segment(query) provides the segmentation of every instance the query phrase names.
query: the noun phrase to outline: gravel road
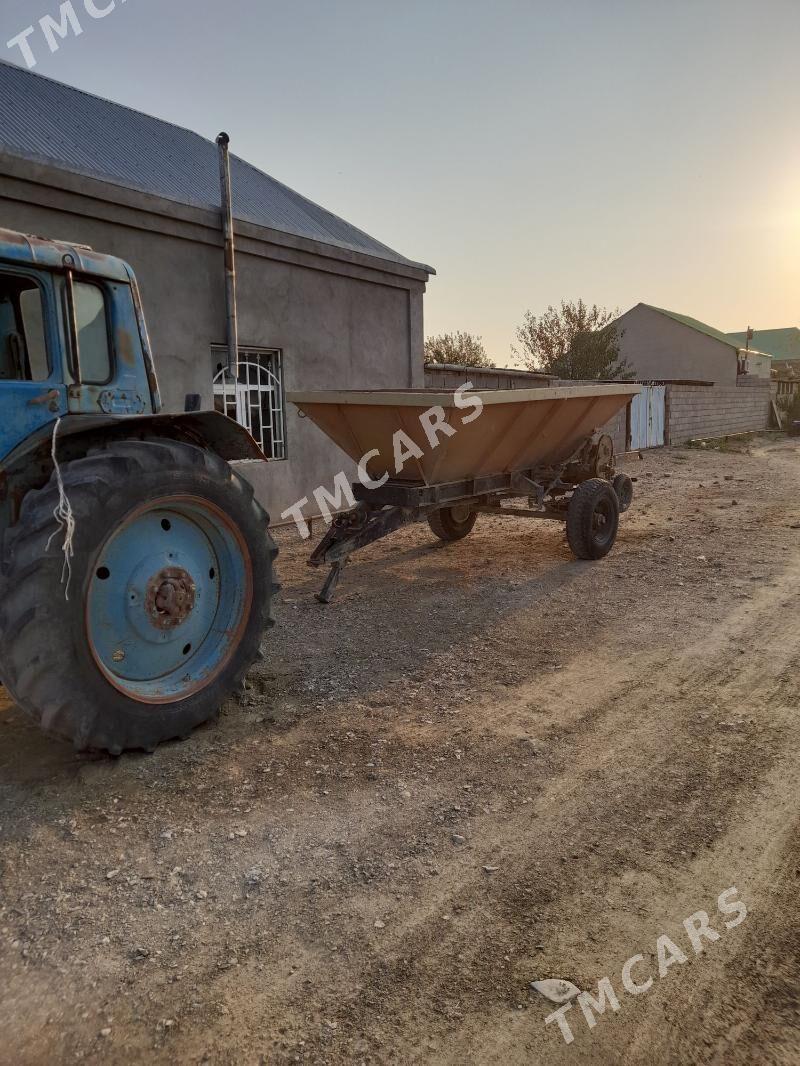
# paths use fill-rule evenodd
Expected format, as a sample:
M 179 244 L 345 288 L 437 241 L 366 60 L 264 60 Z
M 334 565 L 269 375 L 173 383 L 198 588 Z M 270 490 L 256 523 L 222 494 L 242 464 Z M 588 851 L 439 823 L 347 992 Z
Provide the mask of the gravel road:
M 323 608 L 312 597 L 323 576 L 303 565 L 308 548 L 284 534 L 278 625 L 240 703 L 227 706 L 219 723 L 152 754 L 90 760 L 37 733 L 0 693 L 0 1063 L 15 1066 L 69 1063 L 356 1064 L 731 1064 L 800 1062 L 800 813 L 800 442 L 763 439 L 732 452 L 661 449 L 627 465 L 638 494 L 611 556 L 598 564 L 575 562 L 556 524 L 483 518 L 466 541 L 444 546 L 419 525 L 373 546 L 348 568 L 335 603 Z M 564 1015 L 575 1039 L 567 1045 L 534 981 L 559 977 L 596 996 L 605 976 L 619 1002 L 601 1014 L 573 1003 Z M 701 910 L 717 933 L 696 953 L 683 921 Z M 718 896 L 733 886 L 748 910 L 744 922 L 719 912 Z M 634 978 L 646 991 L 626 992 L 622 967 L 636 954 Z

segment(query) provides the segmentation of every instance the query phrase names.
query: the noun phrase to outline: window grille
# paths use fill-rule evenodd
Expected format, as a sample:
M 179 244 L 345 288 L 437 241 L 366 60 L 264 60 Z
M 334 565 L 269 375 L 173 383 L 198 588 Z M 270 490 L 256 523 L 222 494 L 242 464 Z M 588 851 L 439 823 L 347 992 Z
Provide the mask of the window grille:
M 212 350 L 217 366 L 213 384 L 215 408 L 235 420 L 250 432 L 269 460 L 286 460 L 286 424 L 282 356 L 281 350 L 271 349 L 239 348 L 239 377 L 235 382 L 225 367 L 227 352 L 226 348 L 214 346 Z

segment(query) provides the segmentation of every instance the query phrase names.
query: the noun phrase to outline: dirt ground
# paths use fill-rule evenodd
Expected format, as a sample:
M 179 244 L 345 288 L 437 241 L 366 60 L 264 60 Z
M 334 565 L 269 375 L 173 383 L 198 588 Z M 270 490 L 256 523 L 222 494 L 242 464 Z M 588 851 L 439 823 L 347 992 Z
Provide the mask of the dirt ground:
M 358 1064 L 800 1063 L 800 442 L 760 440 L 743 452 L 660 450 L 628 464 L 638 492 L 611 556 L 599 563 L 574 562 L 556 524 L 484 518 L 465 542 L 442 546 L 420 525 L 367 550 L 348 568 L 336 602 L 323 608 L 312 597 L 323 576 L 303 565 L 309 548 L 284 535 L 278 622 L 242 703 L 227 707 L 219 724 L 152 754 L 90 760 L 37 733 L 11 705 L 0 702 L 0 1060 L 12 1066 L 65 1063 Z M 532 981 L 560 977 L 593 994 L 607 976 L 620 1002 L 588 1026 L 577 1003 L 565 1015 L 575 1036 L 570 1045 L 545 1018 L 556 1008 L 530 987 Z M 702 909 L 721 936 L 696 956 L 682 922 Z M 726 930 L 716 899 L 733 885 L 748 908 L 747 920 Z M 656 977 L 650 990 L 634 997 L 622 986 L 622 964 L 639 953 L 634 980 Z M 658 978 L 657 940 L 666 933 L 685 957 Z

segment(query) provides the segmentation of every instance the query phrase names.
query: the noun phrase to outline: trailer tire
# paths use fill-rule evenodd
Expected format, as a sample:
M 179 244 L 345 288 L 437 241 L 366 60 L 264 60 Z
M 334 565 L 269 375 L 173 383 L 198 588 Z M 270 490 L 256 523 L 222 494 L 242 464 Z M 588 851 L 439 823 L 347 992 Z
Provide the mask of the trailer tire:
M 581 483 L 575 488 L 567 509 L 566 530 L 569 546 L 579 560 L 597 560 L 607 555 L 615 542 L 619 521 L 619 505 L 616 493 L 609 482 L 595 478 Z
M 632 479 L 627 475 L 619 472 L 613 479 L 612 486 L 617 497 L 619 505 L 620 514 L 627 512 L 632 504 L 634 496 L 634 489 Z
M 77 750 L 102 750 L 116 756 L 125 750 L 153 750 L 160 742 L 188 736 L 195 727 L 216 717 L 224 701 L 240 688 L 247 670 L 259 656 L 264 629 L 272 624 L 273 564 L 277 550 L 268 532 L 268 516 L 253 497 L 253 488 L 214 452 L 168 439 L 113 441 L 61 466 L 64 490 L 75 517 L 73 552 L 68 588 L 62 581 L 64 533 L 53 515 L 60 498 L 57 477 L 25 496 L 17 523 L 6 533 L 0 582 L 0 678 L 17 704 L 49 733 L 72 741 Z
M 445 507 L 428 513 L 427 520 L 432 531 L 441 541 L 450 542 L 460 540 L 467 536 L 473 529 L 478 516 L 476 512 L 469 510 L 467 505 L 458 505 L 451 507 Z

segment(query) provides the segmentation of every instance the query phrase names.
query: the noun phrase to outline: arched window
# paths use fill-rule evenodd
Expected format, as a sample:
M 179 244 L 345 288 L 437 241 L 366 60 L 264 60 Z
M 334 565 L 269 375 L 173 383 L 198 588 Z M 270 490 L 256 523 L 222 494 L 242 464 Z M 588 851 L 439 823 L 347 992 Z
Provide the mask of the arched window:
M 213 352 L 217 366 L 213 385 L 215 408 L 235 420 L 250 432 L 269 460 L 281 460 L 287 458 L 282 356 L 280 350 L 268 349 L 239 348 L 239 377 L 235 382 L 225 367 L 227 352 L 223 347 L 213 347 Z

